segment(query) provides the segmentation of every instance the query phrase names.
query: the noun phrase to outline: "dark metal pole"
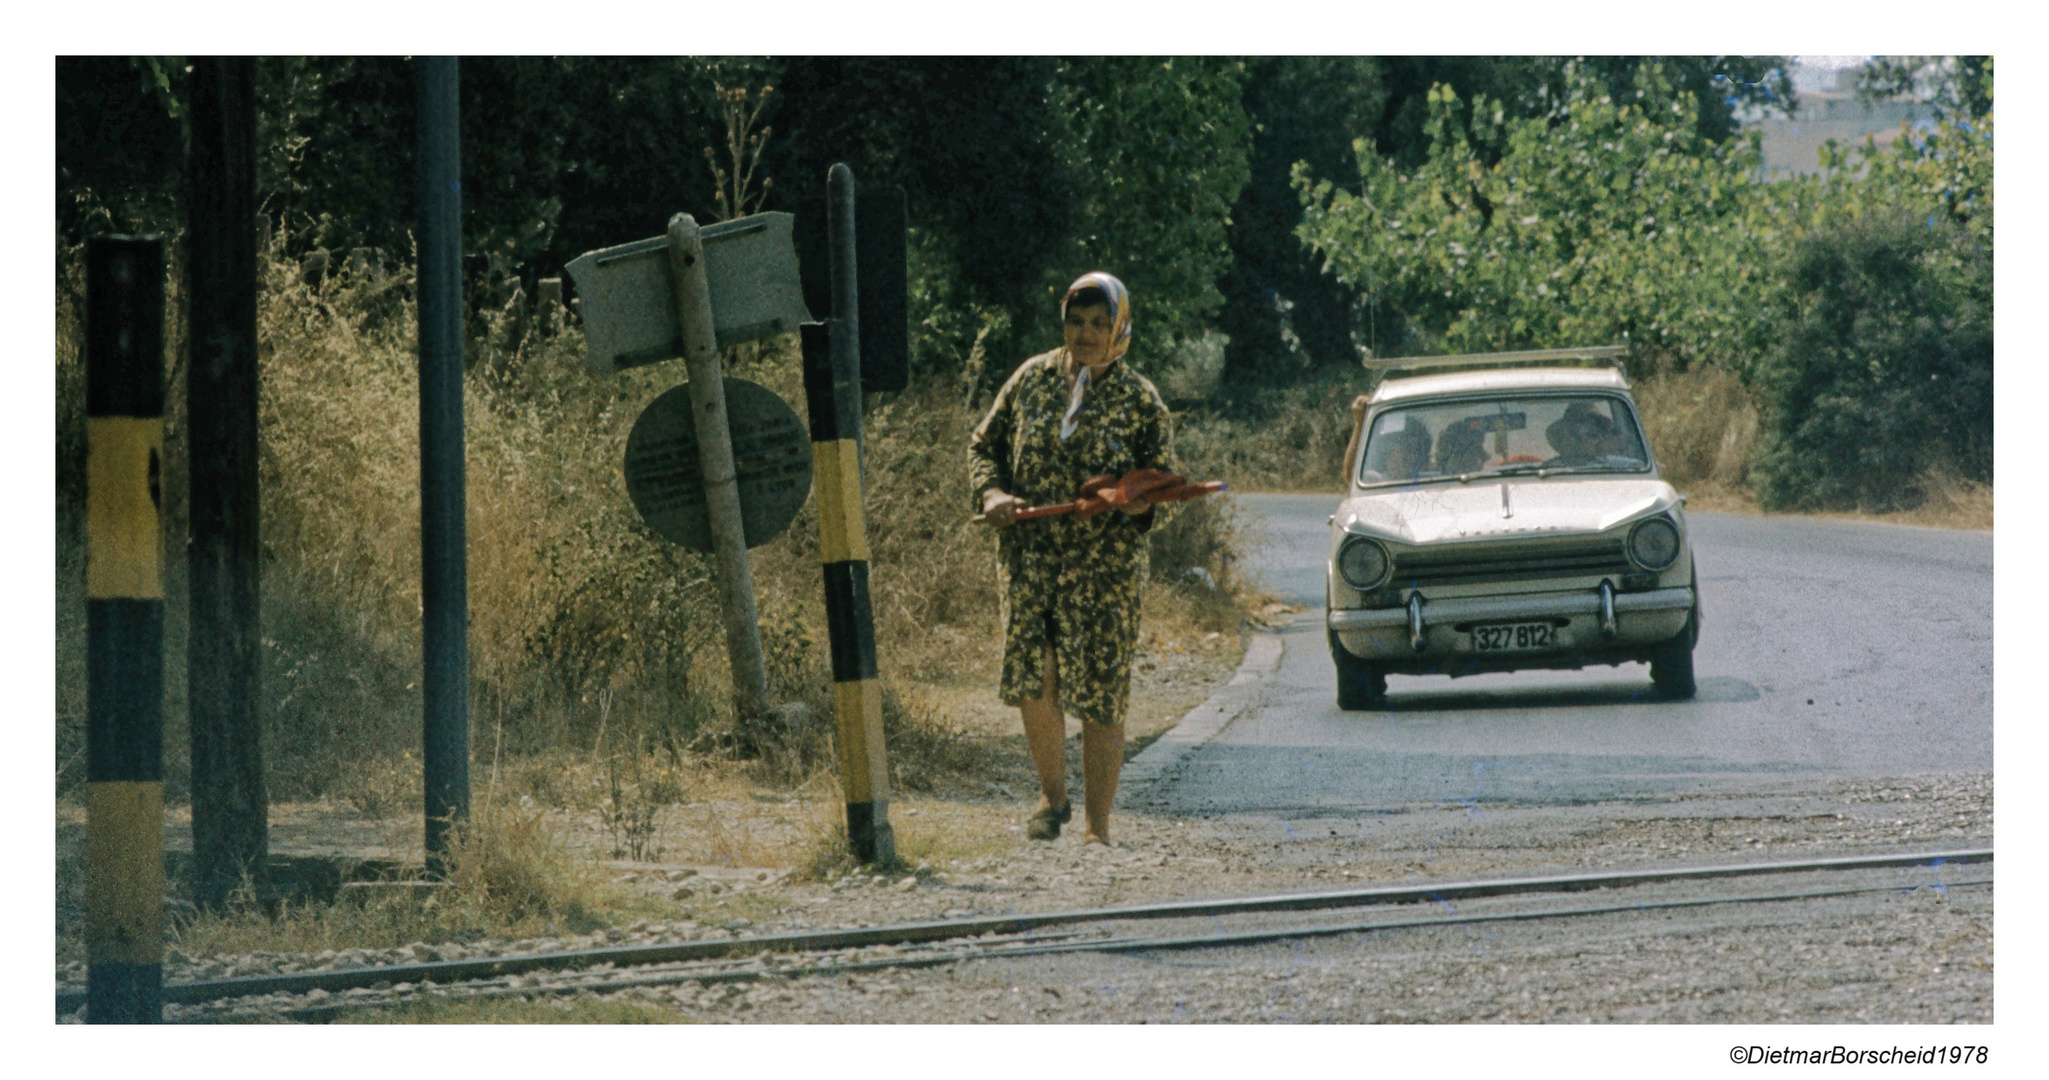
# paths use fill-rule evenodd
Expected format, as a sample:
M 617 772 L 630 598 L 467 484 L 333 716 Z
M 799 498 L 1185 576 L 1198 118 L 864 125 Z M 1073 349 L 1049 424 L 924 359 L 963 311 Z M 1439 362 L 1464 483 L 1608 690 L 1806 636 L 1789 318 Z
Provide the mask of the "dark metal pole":
M 88 719 L 87 1020 L 93 1023 L 152 1023 L 161 1022 L 163 824 L 161 770 L 163 615 L 161 508 L 163 408 L 164 246 L 157 235 L 93 239 L 87 249 L 87 346 L 88 503 L 87 524 Z
M 188 691 L 192 768 L 192 825 L 196 893 L 204 903 L 220 904 L 246 875 L 262 875 L 267 857 L 267 801 L 260 724 L 260 604 L 256 286 L 254 236 L 254 76 L 250 57 L 194 58 L 191 82 L 191 138 L 187 180 L 189 329 L 187 386 L 190 459 L 190 498 Z
M 896 857 L 888 813 L 889 777 L 881 720 L 881 702 L 868 575 L 869 555 L 865 534 L 860 444 L 861 399 L 853 176 L 845 164 L 834 164 L 827 180 L 833 317 L 825 336 L 815 327 L 805 327 L 805 376 L 818 496 L 822 564 L 849 841 L 855 857 L 865 862 L 893 863 Z
M 425 844 L 429 872 L 438 876 L 447 870 L 451 827 L 468 816 L 470 743 L 467 648 L 467 589 L 463 398 L 463 316 L 460 291 L 461 223 L 458 67 L 454 57 L 423 57 L 418 60 L 418 192 L 420 207 L 418 294 L 420 376 Z

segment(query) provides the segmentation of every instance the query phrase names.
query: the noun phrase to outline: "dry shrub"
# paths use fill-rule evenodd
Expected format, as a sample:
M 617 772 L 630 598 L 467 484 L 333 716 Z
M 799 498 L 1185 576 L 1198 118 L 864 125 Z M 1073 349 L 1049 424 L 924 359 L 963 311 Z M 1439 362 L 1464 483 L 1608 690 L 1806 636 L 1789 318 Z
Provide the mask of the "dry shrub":
M 1347 371 L 1326 373 L 1294 386 L 1249 391 L 1228 406 L 1205 405 L 1190 409 L 1176 421 L 1176 453 L 1185 472 L 1193 479 L 1222 479 L 1241 491 L 1339 492 L 1341 488 L 1342 458 L 1351 434 L 1350 401 L 1367 388 L 1362 374 Z
M 659 391 L 661 376 L 645 371 L 602 380 L 583 374 L 575 331 L 549 338 L 522 332 L 511 316 L 493 316 L 473 330 L 465 406 L 471 676 L 477 720 L 490 722 L 494 753 L 583 740 L 600 721 L 596 695 L 622 689 L 620 725 L 675 742 L 677 721 L 703 712 L 690 678 L 690 655 L 711 636 L 706 562 L 655 537 L 634 519 L 616 462 L 638 405 Z M 273 265 L 261 303 L 265 544 L 277 557 L 266 579 L 266 635 L 273 643 L 265 688 L 283 793 L 314 793 L 335 780 L 340 762 L 416 745 L 419 702 L 418 389 L 409 273 L 307 284 Z
M 591 893 L 599 885 L 593 865 L 571 854 L 544 809 L 523 809 L 516 804 L 486 799 L 454 831 L 450 879 L 456 903 L 467 904 L 493 920 L 513 924 L 536 916 L 573 922 L 589 922 L 596 907 Z
M 1675 485 L 1699 484 L 1739 490 L 1747 485 L 1752 451 L 1759 433 L 1759 412 L 1754 394 L 1732 373 L 1723 368 L 1703 365 L 1681 373 L 1662 373 L 1634 383 L 1632 390 L 1646 434 L 1663 476 Z
M 1991 530 L 1994 526 L 1994 485 L 1965 479 L 1951 470 L 1937 467 L 1926 470 L 1915 482 L 1923 497 L 1922 505 L 1904 518 L 1910 522 L 1957 528 Z

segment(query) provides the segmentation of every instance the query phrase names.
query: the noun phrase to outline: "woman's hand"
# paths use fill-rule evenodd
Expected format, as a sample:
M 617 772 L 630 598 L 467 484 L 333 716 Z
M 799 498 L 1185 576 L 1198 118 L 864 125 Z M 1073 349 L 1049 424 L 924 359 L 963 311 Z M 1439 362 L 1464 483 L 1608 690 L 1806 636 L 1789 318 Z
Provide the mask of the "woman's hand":
M 991 487 L 983 493 L 983 519 L 984 523 L 996 528 L 1008 527 L 1014 523 L 1016 512 L 1024 507 L 1024 503 L 998 488 Z
M 1355 397 L 1350 406 L 1350 412 L 1353 418 L 1355 426 L 1364 415 L 1367 410 L 1370 400 L 1370 396 L 1362 394 Z

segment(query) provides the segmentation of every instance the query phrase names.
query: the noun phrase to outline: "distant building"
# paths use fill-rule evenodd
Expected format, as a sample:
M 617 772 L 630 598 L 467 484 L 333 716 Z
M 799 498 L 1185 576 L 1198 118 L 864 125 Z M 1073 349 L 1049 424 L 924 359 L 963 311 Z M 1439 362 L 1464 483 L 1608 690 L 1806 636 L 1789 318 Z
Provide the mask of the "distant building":
M 1851 67 L 1839 69 L 1830 85 L 1816 89 L 1801 88 L 1791 116 L 1752 120 L 1743 125 L 1761 132 L 1762 167 L 1767 176 L 1821 173 L 1820 150 L 1830 138 L 1845 146 L 1861 145 L 1869 135 L 1876 135 L 1880 147 L 1889 146 L 1903 124 L 1923 128 L 1933 126 L 1933 109 L 1926 103 L 1907 101 L 1883 101 L 1866 104 L 1857 100 L 1854 88 L 1859 69 Z

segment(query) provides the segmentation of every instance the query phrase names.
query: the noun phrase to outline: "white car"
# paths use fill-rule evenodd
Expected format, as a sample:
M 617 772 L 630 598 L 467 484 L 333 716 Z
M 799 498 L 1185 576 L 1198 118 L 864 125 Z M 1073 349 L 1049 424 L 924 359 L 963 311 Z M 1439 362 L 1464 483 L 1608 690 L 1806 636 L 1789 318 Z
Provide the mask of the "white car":
M 1525 366 L 1383 379 L 1367 405 L 1347 497 L 1333 516 L 1328 566 L 1327 622 L 1341 709 L 1368 709 L 1384 704 L 1389 673 L 1450 675 L 1647 661 L 1655 687 L 1667 697 L 1688 698 L 1696 692 L 1692 656 L 1701 623 L 1696 578 L 1681 495 L 1658 476 L 1626 380 L 1619 370 Z M 1620 349 L 1401 361 L 1410 368 L 1528 357 L 1612 355 Z

